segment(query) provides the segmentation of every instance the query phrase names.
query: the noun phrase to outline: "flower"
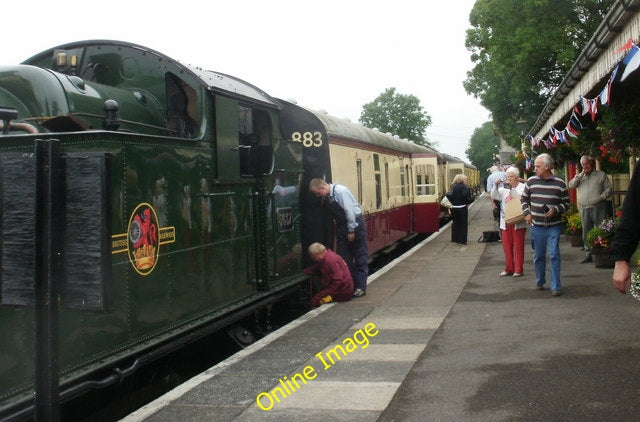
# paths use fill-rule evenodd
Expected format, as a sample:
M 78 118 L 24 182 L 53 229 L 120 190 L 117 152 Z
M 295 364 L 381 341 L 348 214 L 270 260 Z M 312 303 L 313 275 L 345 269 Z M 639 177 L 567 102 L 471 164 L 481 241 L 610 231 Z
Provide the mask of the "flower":
M 565 232 L 569 235 L 573 235 L 582 234 L 582 224 L 581 219 L 579 213 L 574 213 L 567 216 L 565 222 Z
M 594 227 L 588 231 L 586 238 L 586 242 L 589 247 L 595 251 L 605 251 L 607 252 L 612 251 L 612 243 L 615 233 L 617 225 L 615 220 L 611 218 L 606 218 L 596 227 Z
M 600 152 L 600 158 L 607 158 L 609 162 L 616 164 L 621 162 L 623 158 L 622 153 L 622 149 L 616 144 L 614 140 L 610 139 L 611 140 L 605 140 L 603 144 L 599 146 Z

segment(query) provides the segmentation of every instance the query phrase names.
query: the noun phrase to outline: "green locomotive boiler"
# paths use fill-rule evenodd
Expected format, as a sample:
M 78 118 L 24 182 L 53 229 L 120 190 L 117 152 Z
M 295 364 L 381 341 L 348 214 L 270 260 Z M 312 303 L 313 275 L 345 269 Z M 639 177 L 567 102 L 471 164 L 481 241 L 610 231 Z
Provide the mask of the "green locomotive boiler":
M 138 365 L 191 339 L 233 322 L 290 293 L 304 280 L 300 271 L 307 241 L 302 241 L 302 225 L 313 226 L 315 240 L 323 240 L 326 225 L 302 221 L 300 188 L 310 178 L 304 174 L 304 146 L 282 136 L 278 102 L 256 87 L 230 76 L 187 66 L 143 46 L 113 41 L 86 41 L 63 45 L 38 54 L 20 65 L 0 67 L 0 335 L 0 418 L 30 411 L 40 370 L 34 358 L 53 343 L 56 350 L 54 372 L 58 374 L 62 399 L 97 385 L 104 385 L 135 370 Z M 52 343 L 39 345 L 48 334 Z

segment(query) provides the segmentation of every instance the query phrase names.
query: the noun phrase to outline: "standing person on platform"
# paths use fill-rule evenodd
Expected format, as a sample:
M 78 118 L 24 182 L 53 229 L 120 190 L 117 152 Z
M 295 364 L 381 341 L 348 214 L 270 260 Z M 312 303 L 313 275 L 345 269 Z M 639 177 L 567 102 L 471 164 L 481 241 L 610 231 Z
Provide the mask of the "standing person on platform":
M 582 171 L 569 181 L 568 187 L 572 189 L 577 189 L 577 202 L 580 212 L 580 216 L 582 223 L 582 236 L 586 253 L 584 258 L 579 262 L 584 263 L 592 262 L 591 250 L 588 249 L 586 238 L 588 231 L 592 228 L 600 224 L 607 214 L 607 199 L 611 192 L 611 185 L 606 173 L 595 169 L 595 159 L 587 155 L 583 155 L 580 160 Z
M 619 224 L 614 237 L 613 245 L 615 264 L 612 279 L 614 285 L 621 293 L 625 293 L 630 288 L 631 276 L 629 261 L 637 248 L 640 241 L 640 161 L 636 163 L 633 174 L 622 207 L 622 213 Z
M 327 200 L 329 208 L 337 225 L 337 252 L 346 262 L 350 270 L 355 286 L 354 297 L 366 296 L 368 269 L 368 251 L 366 226 L 361 209 L 350 190 L 345 186 L 338 184 L 330 184 L 320 178 L 315 178 L 310 181 L 309 188 L 316 196 Z
M 548 248 L 551 267 L 551 287 L 553 296 L 558 296 L 562 294 L 562 286 L 560 278 L 561 260 L 559 241 L 562 230 L 561 214 L 569 209 L 569 196 L 567 187 L 563 180 L 552 174 L 553 160 L 549 154 L 544 153 L 539 155 L 535 160 L 535 175 L 528 179 L 521 197 L 521 201 L 526 223 L 532 225 L 530 235 L 534 249 L 534 264 L 536 276 L 536 287 L 542 291 L 546 282 L 545 274 L 546 270 L 546 253 Z
M 501 207 L 500 224 L 502 244 L 505 256 L 505 269 L 498 275 L 505 276 L 521 277 L 523 274 L 524 250 L 525 237 L 527 224 L 525 220 L 516 224 L 506 224 L 505 217 L 505 208 L 507 203 L 512 200 L 520 201 L 520 198 L 525 188 L 525 184 L 519 182 L 519 171 L 517 167 L 511 167 L 506 170 L 507 180 L 499 188 L 500 180 L 496 181 L 491 192 L 491 198 L 501 201 Z
M 491 203 L 493 208 L 493 212 L 494 222 L 499 222 L 501 211 L 501 202 L 492 198 L 490 194 L 496 181 L 504 182 L 506 179 L 506 174 L 503 170 L 502 166 L 497 165 L 490 168 L 491 173 L 487 179 L 486 191 L 489 195 L 489 199 Z
M 467 182 L 467 177 L 463 174 L 457 174 L 454 178 L 451 193 L 448 197 L 453 206 L 451 207 L 452 217 L 452 226 L 451 231 L 452 237 L 451 241 L 463 245 L 467 245 L 468 219 L 468 205 L 471 201 L 471 197 L 470 192 L 466 184 Z
M 319 292 L 312 297 L 311 302 L 312 308 L 316 308 L 321 305 L 327 303 L 349 301 L 353 295 L 354 291 L 354 284 L 348 267 L 344 260 L 340 256 L 319 243 L 312 243 L 308 249 L 311 259 L 316 263 L 302 271 L 308 275 L 321 275 L 323 287 Z

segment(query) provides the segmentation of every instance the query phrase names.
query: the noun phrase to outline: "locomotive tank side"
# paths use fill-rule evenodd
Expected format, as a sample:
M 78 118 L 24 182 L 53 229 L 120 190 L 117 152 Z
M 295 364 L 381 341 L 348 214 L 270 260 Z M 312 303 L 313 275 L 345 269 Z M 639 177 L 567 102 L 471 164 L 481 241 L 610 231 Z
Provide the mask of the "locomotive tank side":
M 291 292 L 304 278 L 301 274 L 299 183 L 302 172 L 302 146 L 282 138 L 277 102 L 255 87 L 227 75 L 190 68 L 144 47 L 115 41 L 86 41 L 56 47 L 0 73 L 0 96 L 8 132 L 0 131 L 0 330 L 11 340 L 0 343 L 0 419 L 33 406 L 35 368 L 34 364 L 33 237 L 35 217 L 30 211 L 34 196 L 34 140 L 55 141 L 60 145 L 64 184 L 63 194 L 55 200 L 62 204 L 60 233 L 62 270 L 53 275 L 58 289 L 58 352 L 62 400 L 96 384 L 115 382 L 125 369 L 143 363 L 250 314 Z M 104 110 L 105 99 L 120 105 L 116 116 Z

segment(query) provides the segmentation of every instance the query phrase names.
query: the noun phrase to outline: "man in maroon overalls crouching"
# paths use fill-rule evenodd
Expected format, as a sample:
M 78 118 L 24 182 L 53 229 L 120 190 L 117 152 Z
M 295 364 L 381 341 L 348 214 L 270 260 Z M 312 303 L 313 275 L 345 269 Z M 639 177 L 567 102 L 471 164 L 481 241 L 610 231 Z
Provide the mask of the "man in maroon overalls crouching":
M 309 254 L 312 260 L 317 263 L 303 270 L 306 275 L 322 275 L 322 280 L 323 288 L 311 298 L 311 307 L 315 308 L 325 303 L 346 301 L 350 300 L 353 295 L 354 289 L 354 284 L 348 266 L 340 256 L 319 243 L 313 243 L 308 247 Z

